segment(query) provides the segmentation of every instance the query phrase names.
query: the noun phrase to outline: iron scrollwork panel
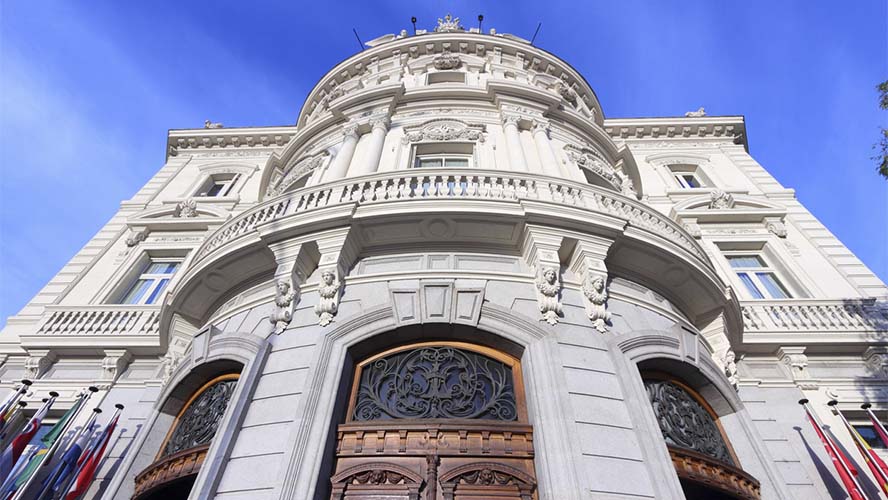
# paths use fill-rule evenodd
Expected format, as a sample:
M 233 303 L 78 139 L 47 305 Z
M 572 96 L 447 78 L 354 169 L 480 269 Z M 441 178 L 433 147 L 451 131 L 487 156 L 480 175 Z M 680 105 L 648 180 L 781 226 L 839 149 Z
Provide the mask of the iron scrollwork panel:
M 657 420 L 666 442 L 670 445 L 698 452 L 730 465 L 735 464 L 714 419 L 706 409 L 684 389 L 678 385 L 668 381 L 654 380 L 645 380 L 645 386 Z
M 210 443 L 214 436 L 237 384 L 237 379 L 229 379 L 219 381 L 207 388 L 198 396 L 191 403 L 177 421 L 176 426 L 165 447 L 161 456 L 167 456 L 185 450 Z
M 396 353 L 369 363 L 361 371 L 353 415 L 354 421 L 366 421 L 392 419 L 419 419 L 442 418 L 477 419 L 505 421 L 517 421 L 517 408 L 512 368 L 506 364 L 472 351 L 447 346 L 437 347 L 423 347 Z

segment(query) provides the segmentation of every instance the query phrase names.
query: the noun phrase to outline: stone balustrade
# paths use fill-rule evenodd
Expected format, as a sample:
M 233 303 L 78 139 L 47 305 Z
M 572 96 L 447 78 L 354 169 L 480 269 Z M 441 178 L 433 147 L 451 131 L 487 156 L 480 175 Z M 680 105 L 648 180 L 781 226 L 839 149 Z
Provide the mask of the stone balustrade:
M 672 220 L 649 207 L 633 199 L 600 187 L 549 177 L 488 170 L 412 169 L 350 178 L 293 191 L 268 200 L 250 209 L 229 221 L 209 237 L 196 253 L 195 263 L 200 262 L 220 247 L 254 230 L 257 226 L 288 216 L 322 208 L 351 203 L 356 205 L 413 200 L 486 200 L 512 202 L 530 200 L 588 210 L 625 220 L 631 226 L 653 233 L 670 241 L 694 255 L 705 267 L 711 267 L 703 251 L 694 239 Z
M 794 332 L 888 332 L 888 305 L 878 303 L 873 299 L 821 300 L 796 299 L 791 301 L 783 300 L 766 301 L 762 300 L 747 302 L 741 306 L 745 333 Z
M 159 327 L 160 310 L 157 306 L 113 305 L 95 305 L 91 306 L 47 306 L 44 318 L 37 330 L 37 335 L 106 335 L 110 336 L 121 335 L 152 336 L 158 335 Z

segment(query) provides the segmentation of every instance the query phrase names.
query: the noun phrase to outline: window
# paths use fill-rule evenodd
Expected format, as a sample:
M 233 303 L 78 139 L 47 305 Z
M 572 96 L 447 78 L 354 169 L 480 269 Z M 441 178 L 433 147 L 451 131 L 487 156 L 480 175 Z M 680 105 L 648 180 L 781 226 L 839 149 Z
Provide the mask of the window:
M 755 254 L 734 254 L 725 256 L 731 267 L 754 299 L 781 299 L 793 297 L 778 277 L 776 272 L 768 265 L 761 255 Z
M 201 186 L 196 195 L 202 197 L 222 197 L 227 196 L 231 193 L 232 189 L 238 178 L 238 174 L 216 174 L 218 175 L 213 175 Z
M 430 168 L 441 167 L 464 168 L 470 167 L 472 162 L 471 154 L 462 154 L 448 153 L 446 154 L 417 154 L 415 158 L 414 168 Z
M 180 265 L 180 261 L 168 259 L 151 259 L 122 296 L 118 303 L 124 304 L 141 305 L 154 304 L 160 296 L 167 286 Z
M 710 183 L 706 182 L 704 176 L 697 165 L 670 165 L 669 169 L 678 185 L 684 189 L 688 189 L 706 187 L 710 185 Z
M 861 437 L 868 443 L 870 447 L 884 449 L 888 448 L 888 444 L 884 443 L 880 438 L 872 425 L 853 425 L 854 428 Z

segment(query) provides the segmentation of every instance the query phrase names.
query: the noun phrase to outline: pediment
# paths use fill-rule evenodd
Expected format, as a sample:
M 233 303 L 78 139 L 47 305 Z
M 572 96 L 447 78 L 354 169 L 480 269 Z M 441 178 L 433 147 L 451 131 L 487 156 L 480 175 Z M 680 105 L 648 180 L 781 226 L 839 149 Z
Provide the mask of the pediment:
M 203 230 L 220 225 L 231 216 L 230 212 L 219 207 L 198 201 L 193 197 L 174 204 L 168 204 L 143 211 L 127 219 L 126 223 L 129 228 L 134 229 L 154 231 L 161 230 Z

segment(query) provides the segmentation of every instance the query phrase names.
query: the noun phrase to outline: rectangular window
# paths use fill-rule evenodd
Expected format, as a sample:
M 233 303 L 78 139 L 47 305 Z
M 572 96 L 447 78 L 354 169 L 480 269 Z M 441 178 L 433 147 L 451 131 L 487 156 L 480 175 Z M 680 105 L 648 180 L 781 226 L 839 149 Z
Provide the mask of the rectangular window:
M 783 299 L 792 297 L 788 290 L 779 279 L 775 270 L 769 267 L 765 260 L 757 254 L 735 255 L 726 255 L 728 262 L 752 297 L 756 299 Z
M 437 168 L 441 167 L 458 168 L 466 168 L 470 167 L 472 158 L 471 154 L 466 154 L 449 153 L 445 154 L 417 154 L 415 157 L 414 168 Z
M 668 165 L 668 168 L 678 186 L 684 189 L 689 189 L 707 187 L 712 184 L 707 182 L 705 176 L 697 165 L 685 164 Z
M 860 436 L 873 448 L 877 448 L 884 449 L 888 448 L 888 444 L 884 443 L 880 438 L 872 425 L 853 425 L 853 426 Z
M 165 259 L 151 259 L 122 296 L 119 303 L 123 304 L 142 305 L 154 304 L 164 291 L 180 265 L 180 261 Z
M 228 196 L 231 192 L 233 187 L 237 180 L 238 176 L 237 174 L 219 174 L 211 176 L 201 187 L 195 195 L 201 197 L 221 197 Z

